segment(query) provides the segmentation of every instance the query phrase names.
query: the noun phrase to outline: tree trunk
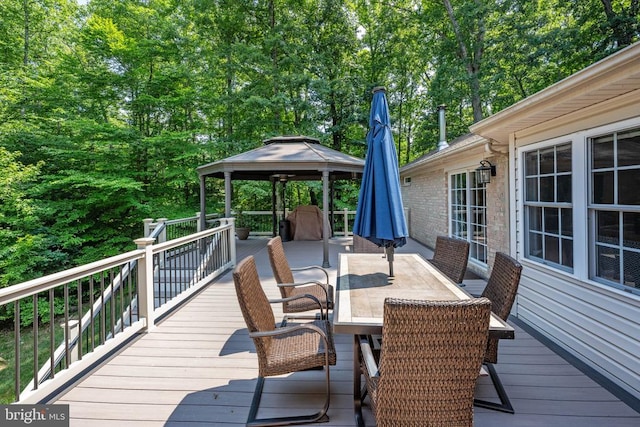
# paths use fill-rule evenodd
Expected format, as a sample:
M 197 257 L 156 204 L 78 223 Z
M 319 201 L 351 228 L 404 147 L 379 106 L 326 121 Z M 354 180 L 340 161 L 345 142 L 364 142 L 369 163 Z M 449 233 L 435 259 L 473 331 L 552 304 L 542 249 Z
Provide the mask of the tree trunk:
M 465 65 L 469 82 L 470 94 L 473 113 L 474 123 L 479 121 L 483 118 L 479 76 L 484 48 L 483 46 L 485 33 L 484 16 L 478 17 L 478 27 L 473 45 L 469 40 L 470 48 L 475 44 L 474 54 L 470 54 L 466 44 L 458 21 L 455 16 L 450 0 L 443 0 L 443 4 L 451 22 L 458 46 L 458 55 Z M 479 11 L 482 5 L 476 0 L 476 5 Z M 469 35 L 470 39 L 474 35 Z
M 614 40 L 618 49 L 629 45 L 633 42 L 633 38 L 638 29 L 637 18 L 639 10 L 640 4 L 639 0 L 632 0 L 627 11 L 623 9 L 618 13 L 614 11 L 611 0 L 601 0 L 610 27 L 613 32 Z

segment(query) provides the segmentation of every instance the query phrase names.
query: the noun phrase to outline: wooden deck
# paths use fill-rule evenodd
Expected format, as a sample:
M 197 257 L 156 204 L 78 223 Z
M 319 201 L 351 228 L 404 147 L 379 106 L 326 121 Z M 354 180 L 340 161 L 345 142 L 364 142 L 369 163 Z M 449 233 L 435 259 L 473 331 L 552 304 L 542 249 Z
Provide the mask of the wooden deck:
M 142 336 L 78 383 L 54 403 L 70 404 L 71 426 L 147 426 L 188 427 L 245 425 L 257 375 L 257 359 L 237 302 L 231 274 L 227 273 L 163 321 L 151 332 Z M 513 415 L 475 408 L 475 426 L 563 426 L 640 426 L 640 414 L 515 324 L 516 340 L 502 340 L 497 370 L 517 412 Z M 323 389 L 323 371 L 308 371 L 266 380 L 260 415 L 265 416 L 315 409 L 319 406 Z M 351 336 L 337 335 L 338 363 L 331 371 L 332 399 L 329 411 L 330 421 L 323 426 L 354 426 L 352 406 L 352 359 Z M 254 252 L 268 297 L 279 297 L 267 258 L 265 239 L 249 239 L 238 244 L 238 259 Z M 322 263 L 322 246 L 320 242 L 287 242 L 284 246 L 292 266 Z M 331 240 L 330 249 L 331 270 L 335 278 L 339 252 L 348 250 L 349 240 Z M 488 398 L 495 395 L 486 377 L 479 379 L 476 397 Z M 421 252 L 430 257 L 430 250 L 411 242 L 397 252 Z M 472 293 L 480 293 L 484 281 L 469 279 L 467 289 Z M 367 425 L 374 425 L 369 410 L 365 407 Z M 281 316 L 281 308 L 275 306 L 276 317 Z

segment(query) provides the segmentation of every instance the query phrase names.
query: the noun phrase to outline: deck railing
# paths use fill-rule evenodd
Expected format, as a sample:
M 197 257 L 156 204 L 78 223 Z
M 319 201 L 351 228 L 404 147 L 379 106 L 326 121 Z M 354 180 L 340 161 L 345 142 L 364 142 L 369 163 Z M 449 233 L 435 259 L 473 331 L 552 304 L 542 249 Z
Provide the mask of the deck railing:
M 160 228 L 161 232 L 157 234 L 157 242 L 162 242 L 191 234 L 203 229 L 199 222 L 199 213 L 196 213 L 193 217 L 171 220 L 165 218 L 155 219 L 144 219 L 144 224 L 145 236 L 149 236 L 153 232 Z M 274 232 L 272 211 L 243 211 L 243 220 L 251 229 L 250 235 L 257 236 L 272 236 Z M 351 236 L 356 210 L 342 209 L 330 212 L 330 217 L 331 229 L 334 236 Z M 207 228 L 216 223 L 217 218 L 221 215 L 215 214 L 208 214 L 206 218 L 207 224 Z M 275 215 L 278 220 L 286 217 L 291 211 L 286 210 L 284 216 L 282 211 L 278 210 Z M 275 229 L 276 235 L 279 230 Z
M 220 219 L 216 227 L 159 243 L 154 243 L 174 235 L 170 227 L 179 224 L 187 224 L 191 221 L 163 221 L 146 237 L 135 240 L 138 249 L 116 256 L 5 288 L 0 290 L 0 310 L 14 313 L 14 355 L 0 355 L 7 358 L 14 371 L 14 401 L 22 403 L 40 403 L 72 378 L 136 335 L 153 328 L 155 322 L 211 280 L 235 265 L 234 219 Z M 33 324 L 30 328 L 24 327 L 33 318 Z M 55 326 L 56 322 L 63 324 L 60 331 Z M 25 376 L 22 371 L 34 372 Z
M 200 225 L 200 214 L 198 213 L 191 217 L 169 220 L 166 218 L 161 218 L 156 220 L 149 218 L 143 220 L 144 236 L 149 238 L 152 234 L 157 238 L 157 242 L 159 243 L 178 238 L 187 236 L 212 227 L 218 225 L 220 216 L 217 214 L 210 214 L 206 215 L 206 226 Z
M 250 235 L 257 236 L 271 236 L 274 234 L 273 223 L 273 211 L 243 211 L 243 222 L 249 226 L 251 230 Z M 352 210 L 344 209 L 330 212 L 330 219 L 331 229 L 334 236 L 351 236 L 356 211 Z M 279 220 L 286 217 L 290 212 L 288 209 L 283 217 L 282 211 L 276 211 L 276 218 Z M 276 228 L 276 235 L 278 231 Z
M 136 240 L 138 249 L 113 257 L 6 288 L 0 290 L 0 310 L 13 315 L 13 331 L 14 351 L 12 355 L 1 355 L 10 365 L 8 371 L 13 370 L 13 401 L 23 403 L 38 403 L 78 373 L 129 339 L 153 326 L 155 320 L 163 316 L 200 287 L 235 264 L 234 219 L 219 219 L 217 214 L 207 215 L 206 224 L 202 226 L 198 212 L 192 217 L 173 220 L 144 220 L 144 238 Z M 273 211 L 246 211 L 242 212 L 252 225 L 252 235 L 273 235 Z M 347 236 L 351 234 L 355 212 L 344 209 L 330 214 L 333 234 Z M 0 390 L 0 403 L 9 401 L 6 391 Z M 277 218 L 283 218 L 282 212 L 277 212 Z

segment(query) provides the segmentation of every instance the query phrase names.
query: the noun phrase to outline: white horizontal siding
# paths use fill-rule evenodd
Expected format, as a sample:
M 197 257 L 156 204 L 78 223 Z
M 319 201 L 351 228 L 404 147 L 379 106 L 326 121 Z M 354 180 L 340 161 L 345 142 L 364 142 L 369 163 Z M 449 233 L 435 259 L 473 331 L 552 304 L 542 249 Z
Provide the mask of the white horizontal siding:
M 529 267 L 525 265 L 519 289 L 517 312 L 518 317 L 542 333 L 637 398 L 640 398 L 640 326 L 639 322 L 640 305 L 633 297 L 625 299 L 607 293 L 589 284 L 572 281 L 547 272 L 542 268 Z

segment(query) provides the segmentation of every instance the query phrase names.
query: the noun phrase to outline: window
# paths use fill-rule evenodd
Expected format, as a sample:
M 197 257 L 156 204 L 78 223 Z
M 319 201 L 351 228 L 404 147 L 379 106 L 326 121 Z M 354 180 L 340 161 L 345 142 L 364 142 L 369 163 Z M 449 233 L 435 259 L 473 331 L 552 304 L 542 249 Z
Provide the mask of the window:
M 477 184 L 475 171 L 470 171 L 451 175 L 450 177 L 451 183 L 450 187 L 451 219 L 450 229 L 452 236 L 466 240 L 470 243 L 470 257 L 480 262 L 487 263 L 486 212 L 486 191 L 485 184 Z
M 590 139 L 589 146 L 590 203 L 589 208 L 592 260 L 590 271 L 591 278 L 602 282 L 636 288 L 640 288 L 640 128 L 629 131 L 609 134 Z
M 565 143 L 524 153 L 524 166 L 525 196 L 524 205 L 525 227 L 525 256 L 536 261 L 555 266 L 565 270 L 572 271 L 573 267 L 573 228 L 572 183 L 571 179 L 572 163 L 571 143 Z

